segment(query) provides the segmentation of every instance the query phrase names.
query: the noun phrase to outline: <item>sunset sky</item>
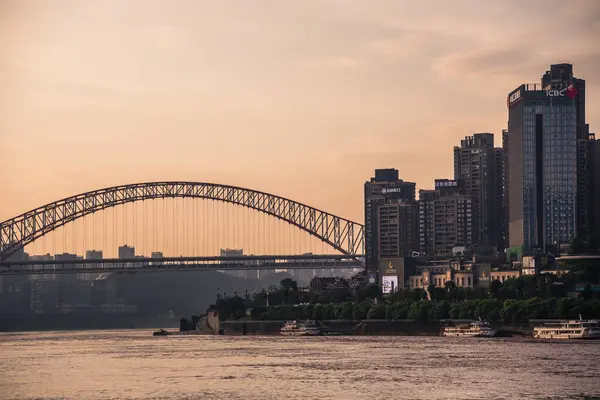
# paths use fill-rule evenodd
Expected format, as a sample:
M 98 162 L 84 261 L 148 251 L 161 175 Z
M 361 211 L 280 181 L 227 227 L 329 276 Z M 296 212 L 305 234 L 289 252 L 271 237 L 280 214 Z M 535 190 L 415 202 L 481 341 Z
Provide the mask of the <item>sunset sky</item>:
M 587 80 L 587 118 L 592 130 L 600 133 L 600 0 L 407 1 L 359 1 L 347 0 L 259 1 L 167 1 L 133 0 L 42 1 L 8 0 L 0 3 L 0 221 L 65 196 L 107 186 L 154 180 L 192 180 L 237 185 L 285 196 L 354 220 L 363 221 L 362 189 L 375 168 L 398 168 L 403 179 L 417 182 L 418 188 L 431 188 L 434 178 L 452 177 L 452 149 L 464 136 L 479 132 L 493 132 L 499 146 L 501 130 L 507 126 L 506 95 L 521 83 L 538 82 L 551 63 L 573 62 L 575 75 Z

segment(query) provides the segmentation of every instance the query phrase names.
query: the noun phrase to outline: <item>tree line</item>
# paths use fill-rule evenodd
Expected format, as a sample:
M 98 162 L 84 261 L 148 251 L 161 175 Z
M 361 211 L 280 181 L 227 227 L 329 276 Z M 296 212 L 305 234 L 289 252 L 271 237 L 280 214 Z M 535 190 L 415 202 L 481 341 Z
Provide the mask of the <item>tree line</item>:
M 585 318 L 600 318 L 600 293 L 591 291 L 591 286 L 587 285 L 577 298 L 567 297 L 581 277 L 574 273 L 563 277 L 549 276 L 525 276 L 503 282 L 492 281 L 487 288 L 470 288 L 458 287 L 451 281 L 442 288 L 431 285 L 426 290 L 401 291 L 382 296 L 378 285 L 365 285 L 356 289 L 342 285 L 320 292 L 299 290 L 295 281 L 288 278 L 282 280 L 280 286 L 263 290 L 243 299 L 237 296 L 218 300 L 216 306 L 220 310 L 222 319 L 236 319 L 247 315 L 254 320 L 271 320 L 312 319 L 317 320 L 410 319 L 424 322 L 443 319 L 475 319 L 480 318 L 495 322 L 515 324 L 533 319 L 558 319 L 577 318 L 580 314 Z
M 444 300 L 438 302 L 423 300 L 413 301 L 407 300 L 384 303 L 375 303 L 368 301 L 359 303 L 349 302 L 324 304 L 280 305 L 250 309 L 250 315 L 253 320 L 300 320 L 309 319 L 320 320 L 409 319 L 422 322 L 446 319 L 475 319 L 480 318 L 493 322 L 502 322 L 508 324 L 516 324 L 529 321 L 531 319 L 576 319 L 580 314 L 587 318 L 600 318 L 600 300 L 586 300 L 582 298 L 553 298 L 543 299 L 535 297 L 527 300 L 517 300 L 511 299 L 502 301 L 494 299 L 470 300 L 455 302 Z

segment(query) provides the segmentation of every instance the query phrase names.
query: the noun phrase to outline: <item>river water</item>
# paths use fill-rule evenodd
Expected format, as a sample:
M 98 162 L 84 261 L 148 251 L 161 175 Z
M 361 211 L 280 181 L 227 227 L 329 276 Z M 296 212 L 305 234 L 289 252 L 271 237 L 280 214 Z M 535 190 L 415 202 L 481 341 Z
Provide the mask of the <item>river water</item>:
M 543 343 L 525 340 L 424 337 L 321 337 L 310 338 L 201 336 L 151 337 L 151 331 L 81 331 L 14 333 L 0 334 L 0 399 L 333 399 L 581 399 L 600 396 L 600 342 L 573 342 Z

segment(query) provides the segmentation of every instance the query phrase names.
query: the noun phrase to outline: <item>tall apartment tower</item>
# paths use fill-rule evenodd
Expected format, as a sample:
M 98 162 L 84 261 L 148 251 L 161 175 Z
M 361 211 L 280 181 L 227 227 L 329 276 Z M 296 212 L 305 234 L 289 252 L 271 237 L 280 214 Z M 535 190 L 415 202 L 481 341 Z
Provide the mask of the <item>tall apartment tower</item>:
M 434 210 L 435 200 L 441 196 L 441 192 L 437 190 L 419 190 L 418 211 L 419 237 L 419 252 L 429 255 L 435 254 L 435 238 L 434 231 L 435 227 L 434 222 Z
M 472 247 L 474 234 L 473 223 L 472 197 L 465 194 L 460 182 L 446 179 L 436 179 L 435 184 L 435 190 L 421 190 L 419 200 L 419 225 L 420 251 L 428 255 L 450 255 L 455 246 Z
M 589 202 L 590 218 L 592 228 L 590 234 L 590 243 L 593 249 L 600 249 L 600 138 L 596 139 L 595 134 L 591 133 L 588 140 L 590 165 L 589 176 Z
M 507 238 L 508 234 L 508 224 L 507 213 L 506 184 L 507 180 L 506 171 L 507 167 L 506 158 L 506 150 L 502 147 L 500 148 L 494 148 L 495 160 L 495 170 L 494 175 L 495 179 L 494 202 L 494 206 L 496 233 L 496 246 L 498 249 L 502 249 L 506 248 L 508 242 Z
M 494 147 L 494 136 L 490 133 L 478 133 L 461 140 L 461 146 L 454 146 L 454 180 L 462 183 L 465 194 L 471 196 L 473 203 L 473 224 L 475 231 L 474 246 L 499 248 L 499 216 L 501 212 L 498 208 L 497 184 L 496 180 L 497 168 L 496 162 L 497 156 Z
M 509 119 L 507 136 L 509 220 L 509 244 L 511 248 L 521 248 L 525 251 L 535 250 L 555 251 L 556 247 L 570 242 L 573 238 L 584 236 L 591 228 L 589 222 L 590 195 L 589 184 L 590 168 L 587 157 L 589 128 L 585 123 L 585 81 L 574 78 L 571 64 L 555 64 L 542 77 L 540 84 L 524 84 L 509 93 L 507 101 Z
M 412 255 L 412 251 L 418 251 L 417 207 L 415 199 L 415 182 L 406 182 L 398 178 L 398 171 L 394 169 L 379 169 L 375 171 L 375 176 L 364 184 L 366 259 L 367 268 L 374 270 L 378 268 L 380 259 L 402 257 Z
M 509 245 L 510 240 L 509 239 L 509 174 L 508 151 L 508 129 L 504 129 L 502 132 L 502 148 L 503 160 L 501 184 L 502 186 L 502 202 L 501 217 L 502 221 L 501 225 L 501 229 L 503 237 L 503 248 L 506 249 Z

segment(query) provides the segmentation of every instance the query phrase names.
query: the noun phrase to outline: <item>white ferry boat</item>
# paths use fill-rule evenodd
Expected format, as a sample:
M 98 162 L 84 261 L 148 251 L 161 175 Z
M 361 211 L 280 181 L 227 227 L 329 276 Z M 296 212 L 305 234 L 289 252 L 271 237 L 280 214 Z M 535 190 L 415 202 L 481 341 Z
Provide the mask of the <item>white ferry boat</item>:
M 288 336 L 316 336 L 321 334 L 321 328 L 317 325 L 315 321 L 311 320 L 307 320 L 307 321 L 303 323 L 299 323 L 296 321 L 287 321 L 281 329 L 281 335 Z
M 547 323 L 540 327 L 533 328 L 533 337 L 537 339 L 600 339 L 600 322 L 596 320 L 583 320 L 580 314 L 580 320 L 575 320 Z
M 443 336 L 448 337 L 493 337 L 497 334 L 497 330 L 491 328 L 488 323 L 480 320 L 478 321 L 474 321 L 468 324 L 461 325 L 448 327 L 444 327 Z

